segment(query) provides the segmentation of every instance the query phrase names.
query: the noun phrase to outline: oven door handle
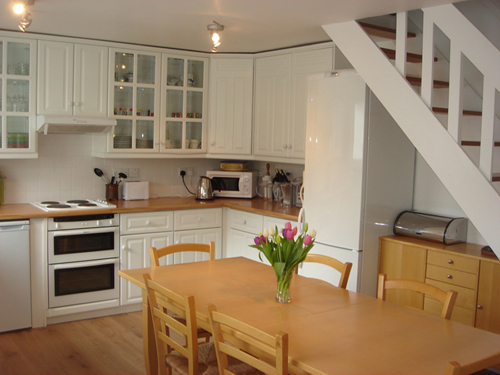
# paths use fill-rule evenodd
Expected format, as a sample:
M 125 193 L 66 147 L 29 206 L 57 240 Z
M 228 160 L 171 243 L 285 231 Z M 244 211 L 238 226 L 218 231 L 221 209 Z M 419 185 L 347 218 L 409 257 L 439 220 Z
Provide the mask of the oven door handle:
M 109 227 L 93 228 L 85 228 L 69 230 L 52 231 L 48 232 L 53 236 L 55 237 L 62 236 L 78 235 L 87 234 L 102 233 L 113 232 L 117 232 L 119 231 L 119 227 L 115 226 L 107 226 Z
M 79 262 L 75 262 L 60 264 L 53 265 L 53 269 L 56 270 L 62 269 L 77 268 L 96 266 L 116 263 L 117 264 L 119 260 L 118 258 L 109 258 L 111 259 L 106 259 L 89 261 Z

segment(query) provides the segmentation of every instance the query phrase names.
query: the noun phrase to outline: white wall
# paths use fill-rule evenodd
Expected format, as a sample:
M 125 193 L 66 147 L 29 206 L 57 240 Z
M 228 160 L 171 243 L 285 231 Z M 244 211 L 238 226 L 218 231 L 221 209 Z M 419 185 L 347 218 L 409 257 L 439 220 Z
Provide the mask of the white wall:
M 464 213 L 459 206 L 422 157 L 417 153 L 415 169 L 414 188 L 414 195 L 413 210 L 415 211 L 450 217 L 465 217 Z M 467 242 L 486 245 L 485 241 L 478 232 L 469 220 L 468 228 Z
M 182 180 L 178 175 L 178 168 L 193 168 L 194 175 L 185 181 L 194 193 L 200 175 L 204 175 L 207 169 L 217 168 L 219 161 L 206 159 L 104 159 L 92 157 L 92 135 L 40 135 L 38 144 L 39 150 L 39 159 L 32 159 L 0 160 L 0 170 L 7 178 L 5 185 L 4 204 L 35 202 L 45 200 L 89 199 L 104 199 L 105 195 L 104 181 L 93 173 L 95 167 L 102 169 L 108 176 L 112 176 L 114 167 L 139 168 L 139 179 L 150 181 L 150 197 L 177 196 L 190 196 L 182 184 Z

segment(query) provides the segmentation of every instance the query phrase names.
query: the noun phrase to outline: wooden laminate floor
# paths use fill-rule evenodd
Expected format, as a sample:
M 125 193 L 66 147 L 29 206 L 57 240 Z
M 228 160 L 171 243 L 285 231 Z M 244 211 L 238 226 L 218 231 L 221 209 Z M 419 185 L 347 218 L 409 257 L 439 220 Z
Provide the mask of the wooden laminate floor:
M 44 328 L 29 329 L 0 334 L 0 375 L 57 375 L 61 374 L 84 375 L 145 375 L 145 369 L 142 344 L 142 317 L 141 312 L 130 313 L 67 323 L 50 325 Z

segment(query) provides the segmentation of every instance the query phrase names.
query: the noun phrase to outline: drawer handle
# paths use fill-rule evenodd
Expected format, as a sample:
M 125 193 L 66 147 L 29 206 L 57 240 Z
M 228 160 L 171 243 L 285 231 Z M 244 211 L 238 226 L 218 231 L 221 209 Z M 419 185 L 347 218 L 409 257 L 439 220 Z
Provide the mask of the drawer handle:
M 245 220 L 243 220 L 242 224 L 245 225 L 247 224 L 247 221 Z
M 482 309 L 483 308 L 482 305 L 477 305 L 477 306 L 478 309 Z
M 150 221 L 148 219 L 145 223 L 146 226 L 149 226 L 150 225 Z
M 452 275 L 448 274 L 447 277 L 448 279 L 452 279 Z
M 200 218 L 199 216 L 197 219 L 198 222 L 201 222 L 202 220 L 201 216 Z
M 454 262 L 454 261 L 450 259 L 449 261 L 448 259 L 448 264 L 453 264 Z

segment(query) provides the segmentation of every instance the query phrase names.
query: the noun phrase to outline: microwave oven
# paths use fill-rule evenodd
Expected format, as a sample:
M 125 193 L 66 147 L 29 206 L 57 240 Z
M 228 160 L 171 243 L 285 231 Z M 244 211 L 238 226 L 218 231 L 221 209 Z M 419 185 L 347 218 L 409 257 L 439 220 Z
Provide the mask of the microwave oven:
M 212 170 L 207 172 L 206 176 L 212 180 L 213 195 L 216 197 L 231 198 L 253 198 L 256 194 L 258 176 L 256 171 L 232 171 Z

